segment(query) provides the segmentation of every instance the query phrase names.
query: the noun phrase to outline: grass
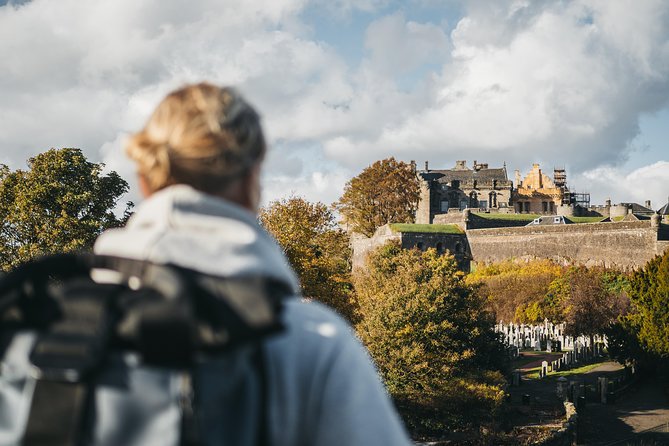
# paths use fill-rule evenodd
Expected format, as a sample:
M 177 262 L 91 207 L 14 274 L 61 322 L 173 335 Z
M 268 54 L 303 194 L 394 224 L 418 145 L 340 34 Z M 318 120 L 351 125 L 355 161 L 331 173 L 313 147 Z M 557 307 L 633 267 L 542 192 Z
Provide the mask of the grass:
M 617 222 L 623 221 L 622 220 L 626 217 L 624 216 L 617 216 L 612 218 L 612 221 Z
M 458 226 L 453 224 L 416 224 L 398 223 L 390 224 L 390 229 L 395 232 L 410 233 L 430 233 L 453 234 L 461 234 L 465 232 Z
M 493 213 L 473 213 L 477 216 L 488 220 L 511 221 L 525 221 L 529 222 L 541 216 L 540 214 L 515 214 Z M 599 217 L 565 217 L 574 223 L 592 223 L 599 222 L 606 217 L 597 216 Z
M 567 218 L 574 223 L 596 223 L 601 221 L 606 218 L 605 217 L 599 216 L 595 217 L 565 217 Z
M 519 214 L 511 213 L 513 214 L 499 213 L 473 213 L 477 216 L 489 220 L 502 220 L 525 221 L 529 222 L 540 216 L 539 214 Z
M 602 364 L 602 362 L 597 362 L 595 363 L 589 364 L 576 368 L 554 372 L 549 372 L 546 378 L 553 378 L 564 377 L 581 374 L 587 373 L 596 368 Z M 525 371 L 525 378 L 530 379 L 538 379 L 541 367 L 536 367 Z
M 581 367 L 576 368 L 568 370 L 559 371 L 554 373 L 549 373 L 548 377 L 556 377 L 569 376 L 571 375 L 587 373 L 601 365 L 603 363 L 599 362 L 598 363 L 588 364 Z

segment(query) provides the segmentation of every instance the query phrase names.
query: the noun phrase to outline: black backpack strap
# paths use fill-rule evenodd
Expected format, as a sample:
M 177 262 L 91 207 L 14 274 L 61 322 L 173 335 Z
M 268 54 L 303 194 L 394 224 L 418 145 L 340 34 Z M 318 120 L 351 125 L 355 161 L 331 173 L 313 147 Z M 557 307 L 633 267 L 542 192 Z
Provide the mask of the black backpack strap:
M 24 438 L 23 446 L 76 446 L 83 443 L 88 432 L 85 426 L 91 392 L 90 376 L 96 372 L 104 360 L 112 328 L 109 304 L 119 290 L 116 286 L 94 284 L 91 280 L 74 280 L 65 284 L 53 293 L 66 295 L 58 309 L 61 313 L 59 318 L 46 330 L 38 332 L 36 341 L 30 356 L 36 381 Z
M 187 372 L 182 375 L 180 403 L 181 414 L 180 439 L 180 446 L 201 446 L 202 440 L 199 422 L 195 408 L 195 392 L 192 372 Z
M 83 425 L 89 390 L 85 383 L 74 383 L 51 381 L 38 379 L 34 389 L 30 412 L 22 445 L 27 446 L 78 446 L 83 432 Z

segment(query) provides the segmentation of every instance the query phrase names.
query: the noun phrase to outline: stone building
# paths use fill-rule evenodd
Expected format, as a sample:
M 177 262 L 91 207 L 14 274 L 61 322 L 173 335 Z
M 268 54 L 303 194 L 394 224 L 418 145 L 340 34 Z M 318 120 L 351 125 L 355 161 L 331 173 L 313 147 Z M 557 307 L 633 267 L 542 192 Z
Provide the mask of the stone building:
M 570 194 L 566 186 L 566 175 L 564 169 L 554 169 L 554 178 L 552 179 L 541 170 L 540 165 L 535 163 L 529 173 L 521 180 L 519 170 L 515 171 L 516 188 L 512 195 L 512 201 L 516 212 L 521 213 L 544 214 L 551 215 L 556 214 L 559 207 L 565 205 L 569 205 L 571 200 Z
M 665 205 L 660 208 L 657 212 L 661 217 L 664 221 L 669 223 L 669 200 Z
M 421 181 L 420 200 L 416 216 L 416 223 L 426 224 L 435 223 L 435 217 L 453 212 L 459 212 L 467 208 L 474 208 L 482 210 L 495 209 L 505 209 L 511 206 L 513 185 L 507 176 L 506 165 L 500 168 L 489 168 L 487 164 L 474 162 L 471 168 L 466 165 L 466 161 L 456 161 L 455 167 L 451 169 L 430 170 L 427 161 L 424 169 L 416 172 L 418 177 Z

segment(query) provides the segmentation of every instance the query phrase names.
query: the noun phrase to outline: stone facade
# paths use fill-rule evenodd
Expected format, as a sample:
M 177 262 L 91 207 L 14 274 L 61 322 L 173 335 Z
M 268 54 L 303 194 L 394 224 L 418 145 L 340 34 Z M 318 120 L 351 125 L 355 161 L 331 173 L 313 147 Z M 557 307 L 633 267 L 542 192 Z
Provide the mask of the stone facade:
M 657 254 L 662 254 L 668 246 L 656 217 L 652 220 L 609 223 L 598 223 L 546 226 L 532 226 L 513 228 L 477 229 L 466 231 L 474 262 L 486 263 L 499 262 L 509 258 L 524 259 L 542 258 L 591 266 L 615 267 L 627 270 L 640 268 Z
M 426 161 L 425 169 L 416 172 L 421 181 L 420 198 L 416 219 L 416 223 L 428 224 L 433 223 L 436 216 L 455 211 L 459 212 L 466 208 L 489 209 L 508 208 L 511 204 L 512 182 L 507 178 L 506 166 L 499 168 L 489 168 L 487 164 L 474 162 L 471 168 L 466 165 L 466 161 L 457 161 L 455 167 L 451 169 L 431 170 Z
M 516 181 L 516 188 L 513 192 L 512 201 L 516 213 L 525 213 L 554 215 L 560 206 L 570 204 L 569 190 L 566 187 L 566 176 L 563 170 L 556 170 L 554 173 L 555 181 L 542 172 L 539 164 L 533 164 L 531 171 L 521 181 L 519 171 L 515 171 Z
M 398 232 L 391 230 L 389 225 L 379 228 L 373 237 L 369 238 L 357 235 L 353 237 L 353 266 L 359 267 L 364 265 L 364 259 L 368 252 L 390 240 L 398 240 L 404 248 L 418 247 L 423 250 L 432 247 L 444 252 L 448 250 L 455 255 L 463 270 L 468 271 L 470 260 L 479 263 L 491 263 L 513 258 L 520 260 L 539 258 L 551 259 L 559 262 L 598 266 L 612 267 L 628 270 L 640 268 L 656 255 L 664 253 L 669 247 L 669 226 L 660 223 L 658 215 L 646 220 L 545 226 L 539 225 L 532 226 L 479 229 L 471 229 L 477 225 L 484 225 L 487 221 L 466 212 L 459 215 L 460 222 L 458 226 L 467 228 L 463 234 L 453 234 Z M 455 218 L 451 218 L 451 223 L 456 224 Z
M 402 232 L 393 230 L 390 225 L 385 225 L 377 229 L 373 237 L 369 238 L 359 234 L 354 234 L 352 238 L 352 243 L 353 251 L 352 262 L 353 268 L 363 267 L 367 254 L 374 249 L 390 241 L 399 241 L 401 245 L 404 249 L 408 249 L 417 248 L 423 250 L 430 248 L 434 248 L 441 253 L 449 252 L 454 255 L 459 266 L 464 271 L 468 271 L 471 258 L 471 253 L 465 232 L 458 234 L 414 232 Z

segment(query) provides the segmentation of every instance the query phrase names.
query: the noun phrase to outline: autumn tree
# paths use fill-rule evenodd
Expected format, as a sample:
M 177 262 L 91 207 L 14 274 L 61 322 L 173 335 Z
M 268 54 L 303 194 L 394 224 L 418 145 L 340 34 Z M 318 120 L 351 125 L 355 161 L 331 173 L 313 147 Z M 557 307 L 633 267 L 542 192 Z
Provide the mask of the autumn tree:
M 560 280 L 564 272 L 564 268 L 549 260 L 534 260 L 527 262 L 519 262 L 512 260 L 481 266 L 467 276 L 466 280 L 470 283 L 481 283 L 482 291 L 488 298 L 488 304 L 498 320 L 507 322 L 536 323 L 547 319 L 553 322 L 562 322 L 563 312 L 561 300 L 565 293 L 563 289 L 566 285 Z
M 485 308 L 485 300 L 474 286 L 466 284 L 452 255 L 440 255 L 433 248 L 423 252 L 417 249 L 403 250 L 398 243 L 391 242 L 370 253 L 365 268 L 355 272 L 354 281 L 362 318 L 356 328 L 374 360 L 385 383 L 409 427 L 416 436 L 429 436 L 447 429 L 465 428 L 472 424 L 489 421 L 501 404 L 503 397 L 503 376 L 498 370 L 503 367 L 504 356 L 502 344 L 493 330 L 494 318 Z
M 261 223 L 277 240 L 297 274 L 305 297 L 315 299 L 332 307 L 353 322 L 356 314 L 350 275 L 351 267 L 351 251 L 347 234 L 337 226 L 334 216 L 323 203 L 312 203 L 302 198 L 294 197 L 272 202 L 267 208 L 261 209 L 259 218 Z
M 125 217 L 117 217 L 114 211 L 120 198 L 128 189 L 128 184 L 115 172 L 103 174 L 103 164 L 89 162 L 79 148 L 50 149 L 28 160 L 28 169 L 11 171 L 6 165 L 0 165 L 0 267 L 4 271 L 37 256 L 59 252 L 90 249 L 98 235 L 105 229 L 121 225 Z M 126 217 L 133 204 L 127 203 L 125 210 Z
M 605 271 L 601 268 L 588 268 L 583 266 L 571 267 L 565 278 L 568 285 L 565 290 L 568 294 L 563 297 L 565 332 L 573 336 L 585 335 L 589 337 L 592 345 L 594 335 L 602 334 L 621 316 L 625 313 L 630 302 L 625 293 L 617 293 L 608 288 L 605 279 Z
M 357 176 L 351 179 L 345 186 L 343 195 L 335 205 L 344 220 L 351 228 L 353 232 L 357 232 L 370 237 L 377 228 L 387 223 L 414 223 L 419 199 L 419 182 L 413 166 L 402 161 L 398 161 L 392 158 L 377 161 L 365 169 Z

